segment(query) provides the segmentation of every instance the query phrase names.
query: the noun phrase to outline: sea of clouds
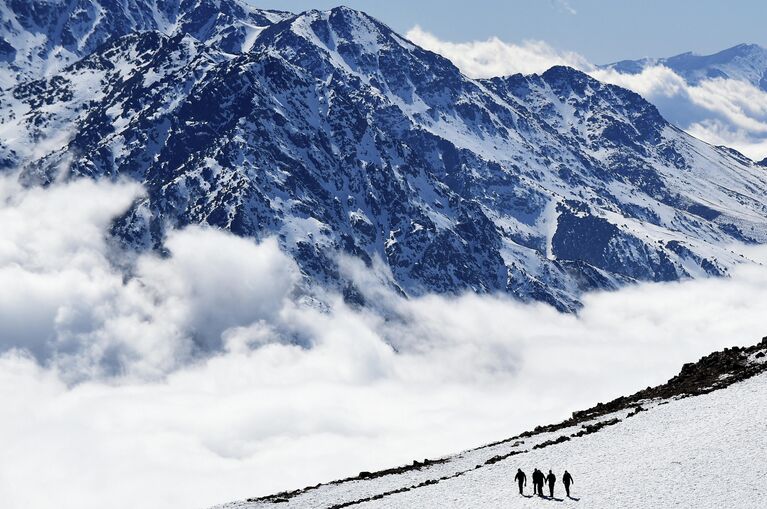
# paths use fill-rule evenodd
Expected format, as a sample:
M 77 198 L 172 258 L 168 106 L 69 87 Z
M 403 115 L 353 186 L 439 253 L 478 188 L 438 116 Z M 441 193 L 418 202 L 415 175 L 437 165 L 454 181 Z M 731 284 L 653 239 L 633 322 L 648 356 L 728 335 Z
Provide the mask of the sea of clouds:
M 758 265 L 742 266 L 731 278 L 635 286 L 619 292 L 588 295 L 579 316 L 561 314 L 543 304 L 523 305 L 501 296 L 426 297 L 407 301 L 391 294 L 354 261 L 341 260 L 342 267 L 386 315 L 347 308 L 336 295 L 323 296 L 326 306 L 306 305 L 296 265 L 270 240 L 258 243 L 209 228 L 193 227 L 168 234 L 167 255 L 123 253 L 108 240 L 109 224 L 144 192 L 137 184 L 81 180 L 39 188 L 23 188 L 14 176 L 0 177 L 0 501 L 8 509 L 63 509 L 204 507 L 229 500 L 264 494 L 457 451 L 567 417 L 572 411 L 667 380 L 682 364 L 725 346 L 752 344 L 765 334 L 763 311 L 767 303 L 767 270 Z
M 731 147 L 758 161 L 767 157 L 767 93 L 747 82 L 731 79 L 717 78 L 705 80 L 697 84 L 691 84 L 672 70 L 662 65 L 649 66 L 640 73 L 632 75 L 596 66 L 578 53 L 559 50 L 542 41 L 506 42 L 496 37 L 481 41 L 457 42 L 445 41 L 417 26 L 407 32 L 407 37 L 416 44 L 447 57 L 468 76 L 482 78 L 515 74 L 541 73 L 555 65 L 565 65 L 584 71 L 600 81 L 611 83 L 633 90 L 655 105 L 668 120 L 695 136 L 709 143 Z

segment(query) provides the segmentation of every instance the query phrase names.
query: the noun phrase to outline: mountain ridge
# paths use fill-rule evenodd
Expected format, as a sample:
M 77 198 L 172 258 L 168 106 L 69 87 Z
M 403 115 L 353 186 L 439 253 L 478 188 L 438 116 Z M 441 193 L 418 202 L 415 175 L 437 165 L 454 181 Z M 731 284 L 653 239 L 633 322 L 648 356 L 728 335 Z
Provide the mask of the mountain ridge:
M 0 88 L 53 74 L 70 64 L 88 55 L 110 39 L 139 31 L 155 30 L 169 35 L 188 34 L 200 41 L 226 52 L 241 52 L 264 27 L 287 16 L 287 12 L 256 9 L 242 0 L 76 0 L 68 3 L 62 0 L 46 1 L 8 0 L 0 6 L 0 75 L 5 77 L 0 83 Z
M 637 74 L 647 67 L 661 65 L 669 68 L 684 78 L 689 83 L 696 85 L 705 79 L 724 78 L 739 80 L 747 82 L 762 90 L 767 92 L 767 49 L 757 44 L 747 43 L 742 43 L 713 54 L 703 55 L 692 52 L 687 52 L 664 58 L 645 58 L 634 60 L 624 60 L 598 67 L 605 69 L 612 69 L 622 73 Z
M 767 237 L 767 212 L 759 197 L 767 191 L 767 176 L 762 169 L 726 150 L 708 146 L 667 123 L 653 106 L 632 92 L 599 82 L 573 69 L 558 66 L 540 75 L 474 80 L 465 77 L 450 61 L 416 46 L 373 18 L 347 7 L 288 16 L 261 30 L 245 51 L 234 55 L 187 34 L 135 33 L 112 39 L 96 51 L 52 77 L 23 83 L 0 95 L 0 118 L 9 136 L 0 145 L 0 158 L 6 168 L 21 167 L 26 183 L 50 184 L 65 167 L 64 177 L 131 178 L 144 183 L 148 196 L 115 222 L 114 233 L 126 247 L 161 249 L 165 229 L 200 223 L 258 239 L 275 235 L 301 268 L 308 285 L 330 286 L 356 304 L 365 304 L 365 295 L 335 261 L 339 252 L 356 257 L 399 293 L 414 296 L 430 293 L 508 293 L 524 301 L 544 301 L 564 311 L 577 311 L 583 292 L 615 289 L 635 281 L 667 281 L 726 273 L 746 260 L 728 246 L 736 242 L 764 242 Z

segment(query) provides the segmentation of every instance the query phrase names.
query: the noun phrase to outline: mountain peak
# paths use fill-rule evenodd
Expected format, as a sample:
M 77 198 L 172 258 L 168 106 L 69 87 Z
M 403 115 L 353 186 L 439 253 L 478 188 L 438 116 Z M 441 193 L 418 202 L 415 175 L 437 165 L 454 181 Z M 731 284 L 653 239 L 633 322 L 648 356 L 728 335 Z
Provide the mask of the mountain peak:
M 684 64 L 690 66 L 698 66 L 720 64 L 726 64 L 737 58 L 765 53 L 766 50 L 757 44 L 747 43 L 742 43 L 712 54 L 700 54 L 690 51 L 673 56 L 664 61 L 672 65 L 677 64 Z
M 564 78 L 571 79 L 573 78 L 581 80 L 590 80 L 597 81 L 589 77 L 588 75 L 581 71 L 572 67 L 564 65 L 554 65 L 542 73 L 541 76 L 549 79 Z
M 326 11 L 312 10 L 299 14 L 290 21 L 291 29 L 295 34 L 315 43 L 319 42 L 330 51 L 338 51 L 340 46 L 354 47 L 356 51 L 367 54 L 374 54 L 379 52 L 384 48 L 393 44 L 412 48 L 413 46 L 383 23 L 363 12 L 344 6 L 340 6 Z
M 761 46 L 757 44 L 753 43 L 741 43 L 729 49 L 745 52 L 758 51 L 763 51 L 766 49 Z
M 325 79 L 328 75 L 341 72 L 373 85 L 380 91 L 388 91 L 403 98 L 407 102 L 412 102 L 413 88 L 424 90 L 418 83 L 439 80 L 455 83 L 460 80 L 460 71 L 446 58 L 418 47 L 396 33 L 385 24 L 363 12 L 347 7 L 337 7 L 327 11 L 312 10 L 301 13 L 265 29 L 252 50 L 277 55 L 293 64 L 310 71 L 316 78 Z

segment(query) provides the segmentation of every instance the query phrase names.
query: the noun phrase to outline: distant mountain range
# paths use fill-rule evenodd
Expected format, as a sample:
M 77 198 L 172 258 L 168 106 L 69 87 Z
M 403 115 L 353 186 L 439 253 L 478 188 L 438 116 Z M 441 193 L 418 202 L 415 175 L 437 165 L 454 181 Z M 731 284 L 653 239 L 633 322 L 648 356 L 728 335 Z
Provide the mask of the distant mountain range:
M 674 87 L 657 90 L 651 98 L 671 122 L 709 141 L 727 145 L 745 152 L 754 159 L 761 159 L 765 155 L 767 124 L 767 98 L 745 91 L 739 99 L 731 82 L 721 84 L 718 80 L 731 80 L 751 85 L 767 93 L 767 49 L 755 44 L 741 44 L 711 55 L 698 55 L 689 52 L 667 58 L 647 58 L 636 60 L 626 60 L 604 66 L 600 69 L 614 70 L 624 75 L 636 75 L 645 70 L 660 66 L 664 66 L 683 78 L 690 87 L 703 87 L 704 94 L 696 93 L 688 95 Z M 758 164 L 767 167 L 767 157 Z
M 697 84 L 706 79 L 719 78 L 733 79 L 747 82 L 767 92 L 767 49 L 755 44 L 741 44 L 711 55 L 699 55 L 689 52 L 666 58 L 645 58 L 637 60 L 625 60 L 601 67 L 613 69 L 622 73 L 637 74 L 647 67 L 662 65 L 669 68 L 684 78 L 688 83 Z
M 731 250 L 732 242 L 763 243 L 767 238 L 767 173 L 737 152 L 707 145 L 666 122 L 653 105 L 628 90 L 599 82 L 571 68 L 555 67 L 542 74 L 478 80 L 466 78 L 450 61 L 416 46 L 367 14 L 347 8 L 291 14 L 254 9 L 234 0 L 158 1 L 125 0 L 60 2 L 15 0 L 2 3 L 3 76 L 9 87 L 0 93 L 0 164 L 8 171 L 19 168 L 27 185 L 47 185 L 57 177 L 128 178 L 143 182 L 149 194 L 114 224 L 113 233 L 126 247 L 161 249 L 166 229 L 204 223 L 259 240 L 274 235 L 300 266 L 308 287 L 329 287 L 341 291 L 349 302 L 365 304 L 364 294 L 336 263 L 339 252 L 357 258 L 404 296 L 459 292 L 508 293 L 523 301 L 545 301 L 562 310 L 576 311 L 584 291 L 616 288 L 638 281 L 669 281 L 726 273 L 745 259 Z

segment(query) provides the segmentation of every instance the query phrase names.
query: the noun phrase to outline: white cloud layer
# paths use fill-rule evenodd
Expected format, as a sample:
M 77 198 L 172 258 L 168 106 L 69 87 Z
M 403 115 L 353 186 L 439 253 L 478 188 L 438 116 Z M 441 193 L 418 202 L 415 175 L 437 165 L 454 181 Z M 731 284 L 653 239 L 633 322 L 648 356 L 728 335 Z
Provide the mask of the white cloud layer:
M 407 32 L 406 37 L 419 46 L 447 57 L 468 76 L 478 78 L 500 76 L 520 73 L 524 74 L 541 73 L 555 65 L 565 65 L 580 69 L 592 67 L 586 59 L 577 53 L 559 51 L 542 41 L 525 41 L 520 44 L 507 43 L 496 37 L 483 41 L 473 41 L 460 43 L 444 41 L 424 30 L 418 25 Z
M 292 287 L 296 271 L 272 240 L 257 247 L 251 242 L 211 230 L 192 228 L 170 234 L 166 246 L 174 255 L 166 259 L 148 254 L 135 261 L 129 280 L 115 267 L 126 262 L 107 245 L 106 230 L 112 219 L 127 208 L 142 192 L 135 183 L 108 184 L 85 180 L 44 188 L 23 189 L 13 177 L 0 177 L 0 281 L 0 336 L 0 351 L 23 348 L 43 364 L 60 368 L 72 380 L 104 375 L 159 376 L 205 352 L 218 349 L 222 332 L 230 327 L 269 317 L 278 311 L 281 300 Z M 206 263 L 214 257 L 216 264 Z
M 541 73 L 555 65 L 565 65 L 584 71 L 597 79 L 633 90 L 657 106 L 665 117 L 691 134 L 709 143 L 731 147 L 756 160 L 767 158 L 767 93 L 744 81 L 720 78 L 705 80 L 696 85 L 687 83 L 685 79 L 665 66 L 652 66 L 635 75 L 620 73 L 614 70 L 600 69 L 575 52 L 559 51 L 543 41 L 525 41 L 519 44 L 505 42 L 495 37 L 486 40 L 459 43 L 444 41 L 417 26 L 407 32 L 407 37 L 415 43 L 450 59 L 468 76 L 482 78 L 515 74 Z
M 767 303 L 767 269 L 743 266 L 731 279 L 637 286 L 617 293 L 587 295 L 581 316 L 563 315 L 544 305 L 522 305 L 501 297 L 424 298 L 405 302 L 379 287 L 356 262 L 345 260 L 343 269 L 357 278 L 364 291 L 388 308 L 390 318 L 348 309 L 331 295 L 327 311 L 305 306 L 296 297 L 297 269 L 272 240 L 259 244 L 208 229 L 191 228 L 169 235 L 169 257 L 143 255 L 131 262 L 108 245 L 104 233 L 111 219 L 142 193 L 134 184 L 81 181 L 42 189 L 21 189 L 11 177 L 0 178 L 0 370 L 0 498 L 7 509 L 61 509 L 204 507 L 219 502 L 277 491 L 468 448 L 562 418 L 574 410 L 668 379 L 684 363 L 720 347 L 753 343 L 764 334 L 763 311 Z M 132 266 L 131 278 L 116 267 Z

